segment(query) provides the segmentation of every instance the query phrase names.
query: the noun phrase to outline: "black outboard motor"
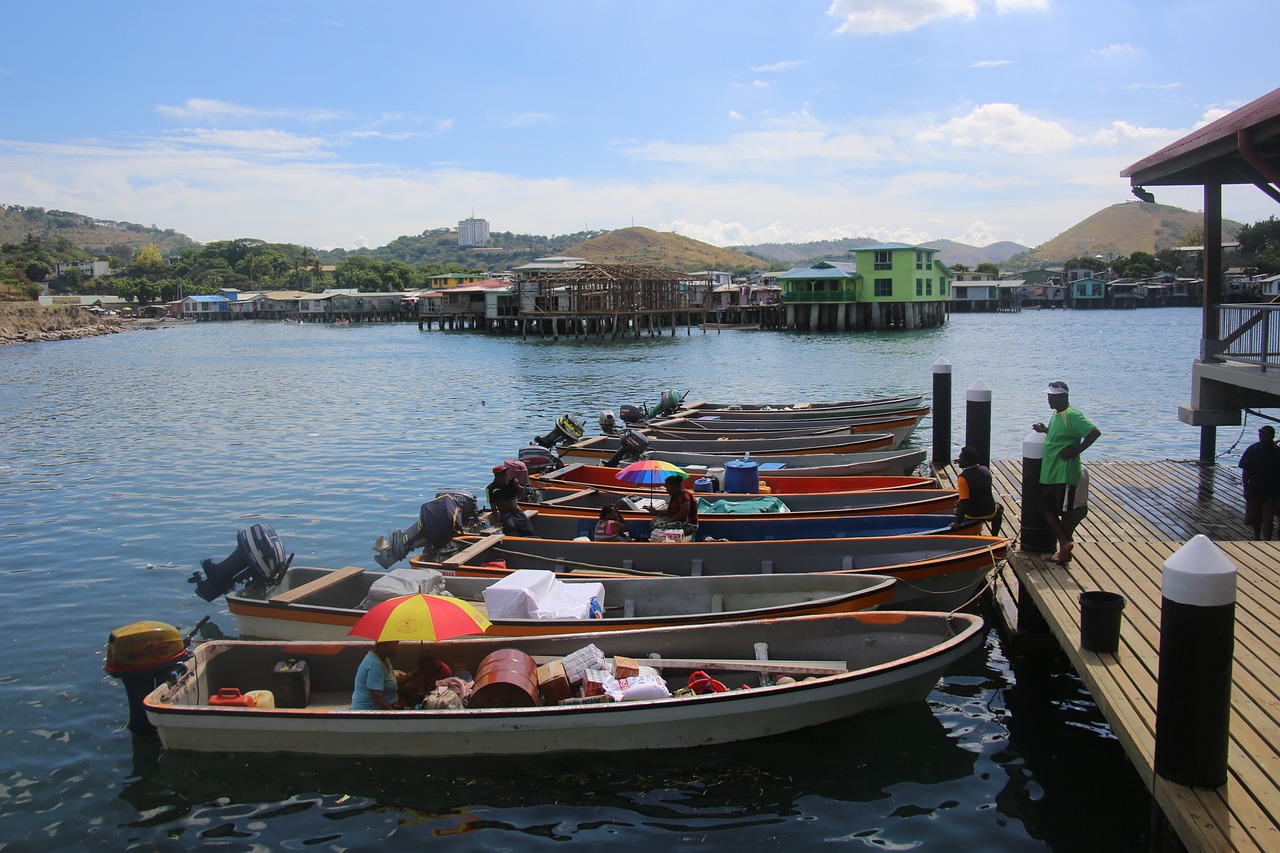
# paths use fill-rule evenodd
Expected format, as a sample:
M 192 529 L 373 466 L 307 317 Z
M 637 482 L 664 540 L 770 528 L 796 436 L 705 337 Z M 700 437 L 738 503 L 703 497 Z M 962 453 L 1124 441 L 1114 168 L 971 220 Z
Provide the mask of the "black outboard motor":
M 620 447 L 605 463 L 605 467 L 616 467 L 624 460 L 628 462 L 639 460 L 648 449 L 649 443 L 647 437 L 635 430 L 628 429 L 623 432 L 620 438 Z
M 385 569 L 406 558 L 412 550 L 421 547 L 434 551 L 448 544 L 455 536 L 466 532 L 469 525 L 479 518 L 477 499 L 471 494 L 460 492 L 442 492 L 430 501 L 421 505 L 417 522 L 406 530 L 390 531 L 387 537 L 380 537 L 374 546 L 376 561 Z
M 278 535 L 269 524 L 258 524 L 237 532 L 237 548 L 223 561 L 216 563 L 211 559 L 202 560 L 203 578 L 199 572 L 194 572 L 188 582 L 196 584 L 196 594 L 210 602 L 229 591 L 242 582 L 260 581 L 269 587 L 279 583 L 293 558 L 293 553 L 285 557 L 284 548 Z
M 518 450 L 517 459 L 525 464 L 527 472 L 533 474 L 545 473 L 565 467 L 563 461 L 555 454 L 546 448 L 535 445 L 531 445 Z
M 572 443 L 581 439 L 584 433 L 584 423 L 582 419 L 566 414 L 557 418 L 553 429 L 544 436 L 535 436 L 532 443 L 545 448 L 554 448 L 559 442 Z
M 621 405 L 619 411 L 620 417 L 624 424 L 628 426 L 634 426 L 643 423 L 646 419 L 644 410 L 640 407 L 632 405 Z

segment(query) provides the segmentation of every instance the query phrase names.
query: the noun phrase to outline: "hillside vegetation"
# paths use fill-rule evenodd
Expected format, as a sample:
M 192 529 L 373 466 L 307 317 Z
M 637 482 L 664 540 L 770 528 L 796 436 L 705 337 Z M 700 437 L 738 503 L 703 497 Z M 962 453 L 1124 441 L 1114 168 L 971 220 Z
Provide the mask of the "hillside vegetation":
M 137 250 L 149 244 L 156 246 L 162 254 L 167 255 L 186 247 L 199 245 L 196 241 L 171 229 L 98 219 L 81 214 L 30 206 L 0 205 L 0 243 L 19 243 L 30 233 L 46 245 L 58 248 L 76 248 L 90 255 L 110 254 L 128 262 Z
M 685 272 L 712 270 L 748 272 L 761 266 L 760 258 L 710 245 L 675 233 L 659 232 L 643 227 L 630 227 L 606 233 L 569 248 L 566 253 L 598 263 L 644 265 L 658 266 Z
M 1151 254 L 1180 245 L 1180 241 L 1193 231 L 1203 227 L 1203 214 L 1168 205 L 1131 201 L 1114 205 L 1097 212 L 1066 231 L 1027 253 L 1028 258 L 1059 263 L 1082 256 L 1102 255 L 1106 257 L 1144 252 Z M 1223 219 L 1223 236 L 1233 239 L 1238 235 L 1241 223 Z M 1013 258 L 1010 263 L 1015 265 L 1020 258 Z

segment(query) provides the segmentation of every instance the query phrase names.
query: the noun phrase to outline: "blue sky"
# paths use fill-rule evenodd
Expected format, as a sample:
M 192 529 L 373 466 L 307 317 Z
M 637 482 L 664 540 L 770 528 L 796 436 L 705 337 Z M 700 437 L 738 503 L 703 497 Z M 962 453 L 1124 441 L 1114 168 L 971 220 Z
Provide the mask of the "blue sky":
M 993 0 L 476 0 L 472 2 L 59 2 L 10 4 L 0 68 L 0 202 L 60 209 L 175 229 L 202 241 L 249 237 L 321 247 L 377 246 L 476 214 L 498 231 L 550 234 L 641 225 L 721 245 L 858 237 L 915 242 L 946 238 L 981 245 L 1004 239 L 1037 246 L 1103 207 L 1133 198 L 1118 171 L 1207 122 L 1280 86 L 1273 44 L 1280 20 L 1276 0 Z M 1249 223 L 1277 214 L 1276 205 L 1253 187 L 1228 190 L 1223 215 Z M 1157 201 L 1199 211 L 1199 190 L 1155 188 Z

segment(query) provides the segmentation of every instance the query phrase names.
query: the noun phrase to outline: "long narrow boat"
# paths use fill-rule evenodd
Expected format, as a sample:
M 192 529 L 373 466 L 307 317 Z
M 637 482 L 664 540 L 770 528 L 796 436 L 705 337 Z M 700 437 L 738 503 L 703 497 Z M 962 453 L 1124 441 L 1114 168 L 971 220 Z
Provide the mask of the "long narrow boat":
M 759 463 L 758 476 L 770 478 L 797 476 L 812 477 L 886 474 L 891 473 L 909 474 L 927 458 L 926 449 L 894 450 L 872 450 L 858 453 L 836 454 L 776 455 L 754 458 Z M 699 465 L 708 468 L 723 468 L 726 462 L 742 459 L 741 454 L 731 455 L 650 450 L 644 455 L 648 458 L 669 462 L 683 468 Z M 561 449 L 559 458 L 566 464 L 580 462 L 592 465 L 600 464 L 601 455 L 590 452 L 580 454 Z
M 716 515 L 757 515 L 768 510 L 773 517 L 787 516 L 807 518 L 866 515 L 949 513 L 954 507 L 959 493 L 953 490 L 933 489 L 774 495 L 752 495 L 730 496 L 711 493 L 699 494 L 701 518 L 708 519 Z M 590 489 L 556 489 L 543 487 L 538 490 L 541 501 L 522 504 L 527 509 L 537 509 L 541 515 L 598 516 L 599 509 L 608 504 L 622 504 L 623 518 L 629 521 L 649 517 L 646 507 L 657 501 L 665 501 L 665 492 L 639 490 L 623 495 Z
M 643 432 L 652 438 L 680 439 L 697 438 L 714 438 L 779 437 L 804 435 L 887 434 L 892 437 L 891 447 L 897 448 L 913 434 L 921 419 L 918 415 L 888 416 L 851 420 L 836 419 L 807 422 L 736 421 L 721 421 L 715 418 L 680 418 L 653 422 L 643 427 Z
M 769 685 L 669 698 L 584 704 L 532 704 L 542 698 L 533 694 L 527 707 L 448 710 L 350 711 L 355 672 L 371 647 L 366 643 L 214 641 L 197 647 L 184 675 L 147 695 L 144 708 L 165 749 L 221 753 L 290 753 L 359 756 L 425 756 L 672 749 L 745 740 L 806 728 L 862 713 L 925 699 L 947 667 L 981 644 L 983 622 L 977 615 L 869 612 L 556 637 L 463 639 L 430 644 L 430 652 L 456 672 L 478 672 L 487 654 L 513 648 L 540 661 L 555 661 L 593 643 L 605 658 L 630 657 L 658 671 L 669 691 L 685 686 L 698 669 L 727 685 Z M 241 707 L 209 704 L 223 689 L 271 689 L 279 661 L 307 667 L 309 684 L 300 708 Z M 408 671 L 425 648 L 402 642 L 393 664 Z
M 653 452 L 713 453 L 741 457 L 748 452 L 760 456 L 853 453 L 889 449 L 895 440 L 890 434 L 868 433 L 869 434 L 811 435 L 762 437 L 715 437 L 695 439 L 672 439 L 652 438 L 648 440 L 648 449 Z M 590 455 L 605 459 L 614 455 L 621 447 L 621 437 L 613 435 L 596 435 L 563 447 L 560 452 L 562 456 L 575 456 Z
M 737 541 L 842 538 L 917 535 L 965 535 L 982 533 L 982 521 L 969 522 L 959 529 L 952 529 L 954 515 L 910 513 L 817 516 L 797 513 L 775 513 L 749 514 L 701 514 L 693 541 Z M 530 519 L 535 537 L 550 539 L 592 538 L 597 520 L 597 512 L 574 515 L 555 515 L 538 512 Z M 652 532 L 651 519 L 646 515 L 635 517 L 625 516 L 631 540 L 648 540 Z
M 937 478 L 898 475 L 809 476 L 795 475 L 774 479 L 767 469 L 760 474 L 760 481 L 769 487 L 771 493 L 777 495 L 797 493 L 841 492 L 937 488 L 939 484 Z M 618 493 L 630 493 L 636 490 L 636 485 L 618 479 L 618 468 L 575 463 L 554 471 L 531 475 L 531 483 L 536 489 L 546 485 L 577 490 L 586 487 Z M 733 494 L 714 493 L 727 498 L 741 497 Z
M 469 602 L 494 619 L 486 636 L 524 636 L 623 630 L 856 611 L 886 604 L 893 600 L 895 579 L 876 575 L 796 574 L 701 577 L 569 579 L 566 583 L 597 593 L 604 606 L 603 618 L 499 618 L 486 610 L 483 593 L 499 578 L 444 577 L 445 591 Z M 224 596 L 242 638 L 289 640 L 343 640 L 365 611 L 361 607 L 377 581 L 415 589 L 424 572 L 404 568 L 393 573 L 369 572 L 353 566 L 340 569 L 290 567 L 277 587 L 254 584 Z
M 808 420 L 812 419 L 888 413 L 920 406 L 923 400 L 922 394 L 879 399 L 783 404 L 751 403 L 716 403 L 704 401 L 682 402 L 676 410 L 666 413 L 668 417 L 696 416 L 710 414 L 729 414 L 738 419 Z
M 939 535 L 739 542 L 591 542 L 512 537 L 497 534 L 458 537 L 462 550 L 437 562 L 414 557 L 410 565 L 466 576 L 496 577 L 518 568 L 548 569 L 562 575 L 655 574 L 687 576 L 733 574 L 824 572 L 887 574 L 899 579 L 894 606 L 913 609 L 951 610 L 969 600 L 986 578 L 987 573 L 1004 558 L 1008 541 L 1000 537 Z

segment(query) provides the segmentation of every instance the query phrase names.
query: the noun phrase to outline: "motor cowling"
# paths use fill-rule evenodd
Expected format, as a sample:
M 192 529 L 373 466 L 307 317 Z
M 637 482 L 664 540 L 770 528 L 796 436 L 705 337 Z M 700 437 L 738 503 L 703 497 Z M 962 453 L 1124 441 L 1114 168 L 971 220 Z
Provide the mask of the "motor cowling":
M 376 561 L 385 569 L 406 558 L 411 551 L 420 547 L 432 551 L 444 547 L 457 535 L 464 533 L 479 517 L 478 502 L 475 496 L 464 492 L 440 492 L 435 498 L 421 505 L 417 522 L 405 530 L 390 531 L 387 537 L 380 537 L 374 546 Z
M 293 553 L 287 556 L 279 536 L 269 524 L 258 524 L 238 532 L 236 549 L 220 563 L 208 558 L 200 562 L 204 575 L 196 571 L 188 581 L 196 585 L 196 594 L 207 601 L 212 601 L 242 583 L 260 582 L 268 586 L 278 584 L 293 559 Z
M 617 430 L 617 419 L 613 412 L 605 410 L 600 413 L 598 424 L 602 433 L 608 435 L 616 434 Z
M 572 415 L 564 414 L 557 419 L 552 430 L 542 436 L 535 436 L 532 443 L 547 448 L 552 448 L 561 442 L 572 443 L 581 439 L 585 432 L 585 425 L 583 420 Z
M 645 420 L 645 411 L 640 407 L 632 405 L 622 405 L 619 410 L 619 414 L 624 424 L 631 425 L 635 425 L 641 423 Z
M 517 455 L 518 461 L 523 462 L 528 473 L 543 473 L 565 467 L 559 457 L 546 448 L 538 445 L 532 445 L 519 450 Z
M 659 403 L 654 408 L 650 410 L 649 415 L 650 419 L 666 416 L 673 414 L 679 410 L 684 398 L 685 394 L 674 390 L 667 390 L 662 393 Z
M 616 467 L 621 463 L 639 460 L 648 449 L 649 445 L 647 437 L 635 430 L 628 429 L 623 432 L 619 440 L 619 449 L 604 463 L 608 467 Z

